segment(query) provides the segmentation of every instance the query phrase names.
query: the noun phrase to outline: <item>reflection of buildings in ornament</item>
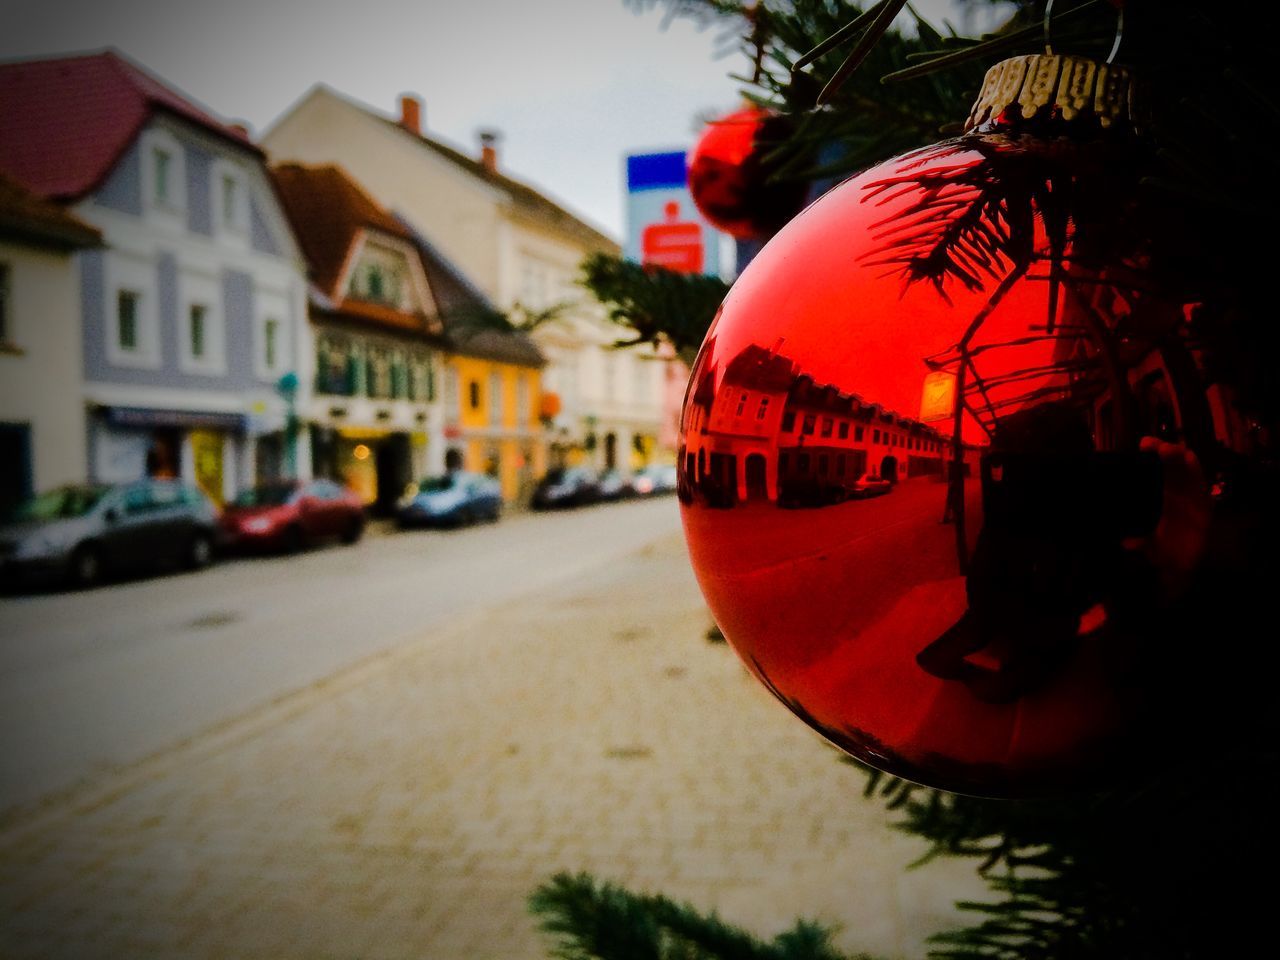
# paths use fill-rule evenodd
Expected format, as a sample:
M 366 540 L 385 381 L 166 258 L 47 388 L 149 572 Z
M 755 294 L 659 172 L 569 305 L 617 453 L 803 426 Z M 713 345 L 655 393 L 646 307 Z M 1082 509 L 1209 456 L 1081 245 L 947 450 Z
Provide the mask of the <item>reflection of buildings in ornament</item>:
M 681 451 L 682 482 L 690 496 L 701 494 L 710 504 L 726 506 L 750 500 L 812 504 L 836 501 L 857 493 L 856 480 L 867 471 L 894 482 L 917 476 L 942 476 L 951 451 L 950 440 L 935 428 L 800 373 L 798 365 L 781 352 L 781 341 L 769 349 L 753 344 L 743 349 L 720 371 L 716 368 L 696 369 L 684 413 L 685 448 Z

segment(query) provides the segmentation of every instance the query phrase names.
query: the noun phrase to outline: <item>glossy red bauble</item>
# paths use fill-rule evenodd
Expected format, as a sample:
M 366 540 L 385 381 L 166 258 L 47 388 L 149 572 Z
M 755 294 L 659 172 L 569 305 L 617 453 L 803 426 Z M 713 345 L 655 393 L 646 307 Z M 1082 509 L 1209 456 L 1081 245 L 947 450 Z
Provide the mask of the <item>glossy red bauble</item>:
M 807 187 L 801 182 L 771 182 L 763 160 L 768 142 L 776 137 L 770 127 L 786 122 L 759 107 L 749 107 L 726 116 L 709 124 L 690 155 L 688 177 L 690 192 L 699 211 L 714 227 L 740 240 L 770 237 L 802 208 Z
M 1188 636 L 1207 541 L 1213 502 L 1201 455 L 1239 442 L 1247 431 L 1226 395 L 1207 385 L 1183 334 L 1191 308 L 1161 296 L 1150 273 L 1146 239 L 1126 219 L 1126 164 L 1111 150 L 988 134 L 940 144 L 877 166 L 823 196 L 773 238 L 734 284 L 693 369 L 681 424 L 680 492 L 685 533 L 700 585 L 725 635 L 754 674 L 797 715 L 845 751 L 889 773 L 954 791 L 997 796 L 1033 795 L 1110 783 L 1160 753 L 1186 688 Z

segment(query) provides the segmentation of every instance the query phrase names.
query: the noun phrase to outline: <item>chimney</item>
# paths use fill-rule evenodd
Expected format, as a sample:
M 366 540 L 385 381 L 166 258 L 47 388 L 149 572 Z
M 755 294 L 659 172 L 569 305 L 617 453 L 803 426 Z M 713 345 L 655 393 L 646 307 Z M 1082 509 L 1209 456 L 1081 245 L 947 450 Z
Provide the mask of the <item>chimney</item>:
M 401 126 L 412 134 L 421 136 L 422 132 L 421 118 L 422 114 L 422 101 L 416 94 L 401 94 L 399 99 L 401 115 L 399 121 Z
M 500 131 L 490 128 L 485 128 L 477 131 L 481 149 L 480 160 L 485 169 L 491 173 L 497 173 L 498 163 L 498 145 L 501 135 Z

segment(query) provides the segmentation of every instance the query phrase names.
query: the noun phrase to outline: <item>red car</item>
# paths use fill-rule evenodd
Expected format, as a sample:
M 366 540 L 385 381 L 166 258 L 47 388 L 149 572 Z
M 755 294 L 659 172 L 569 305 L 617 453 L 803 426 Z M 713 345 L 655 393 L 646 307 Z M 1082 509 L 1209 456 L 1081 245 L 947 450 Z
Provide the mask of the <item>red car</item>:
M 223 534 L 229 545 L 250 548 L 275 549 L 294 552 L 321 539 L 336 538 L 351 544 L 360 539 L 365 525 L 364 506 L 357 495 L 328 480 L 317 480 L 312 482 L 278 481 L 244 491 L 224 510 L 221 520 Z

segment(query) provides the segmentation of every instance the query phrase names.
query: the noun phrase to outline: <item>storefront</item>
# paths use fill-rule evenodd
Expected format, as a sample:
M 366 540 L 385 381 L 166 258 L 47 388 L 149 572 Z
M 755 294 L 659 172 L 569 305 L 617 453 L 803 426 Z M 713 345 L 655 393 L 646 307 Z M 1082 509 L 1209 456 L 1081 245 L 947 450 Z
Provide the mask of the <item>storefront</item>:
M 251 455 L 246 440 L 246 417 L 242 414 L 212 411 L 186 411 L 113 406 L 98 408 L 90 419 L 91 470 L 95 481 L 124 484 L 144 477 L 173 478 L 196 485 L 220 505 L 236 493 L 240 462 Z

